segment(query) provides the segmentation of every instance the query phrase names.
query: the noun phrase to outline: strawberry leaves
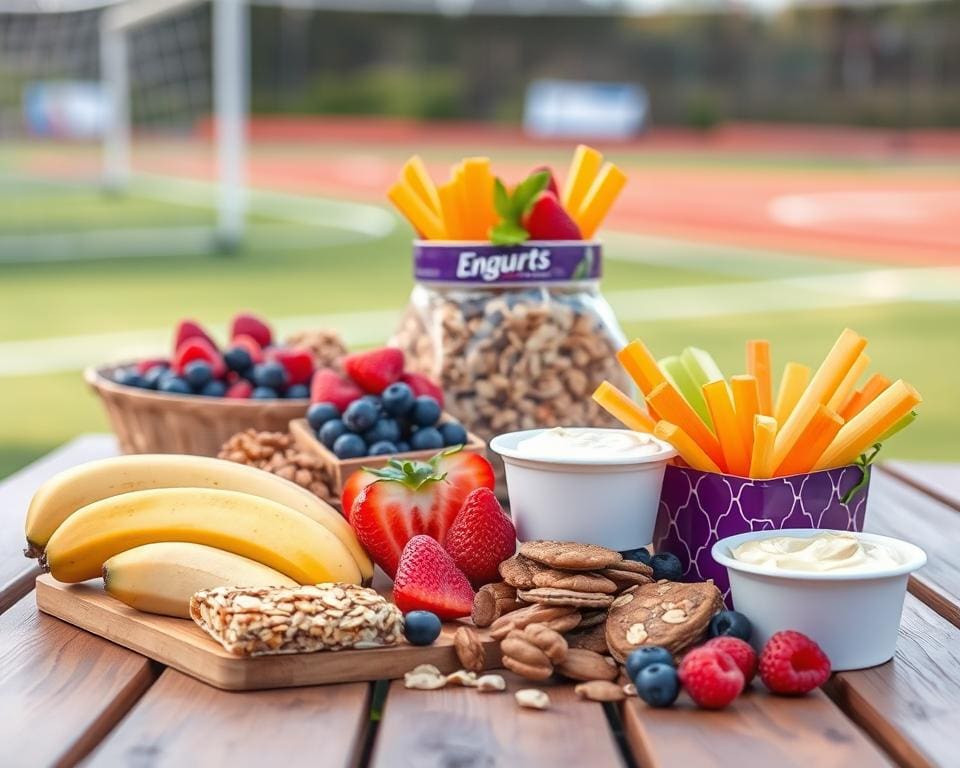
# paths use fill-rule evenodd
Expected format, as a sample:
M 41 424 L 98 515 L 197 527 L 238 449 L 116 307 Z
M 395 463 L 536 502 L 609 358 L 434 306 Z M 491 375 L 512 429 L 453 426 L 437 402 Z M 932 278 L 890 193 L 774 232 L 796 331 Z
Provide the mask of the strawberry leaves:
M 517 185 L 511 196 L 500 178 L 495 179 L 494 188 L 494 208 L 502 220 L 490 229 L 489 235 L 492 243 L 498 245 L 514 245 L 522 243 L 529 239 L 529 234 L 522 224 L 522 219 L 538 195 L 548 186 L 550 179 L 550 172 L 545 170 L 533 173 Z

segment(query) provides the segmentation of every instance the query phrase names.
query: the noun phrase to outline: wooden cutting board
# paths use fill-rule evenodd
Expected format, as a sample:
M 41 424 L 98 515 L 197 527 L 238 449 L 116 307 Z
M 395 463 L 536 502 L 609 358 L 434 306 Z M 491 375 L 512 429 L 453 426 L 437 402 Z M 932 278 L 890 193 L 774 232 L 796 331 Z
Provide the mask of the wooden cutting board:
M 105 593 L 99 580 L 78 584 L 63 584 L 45 574 L 36 578 L 36 597 L 38 608 L 42 611 L 219 688 L 229 690 L 252 690 L 399 678 L 419 664 L 433 664 L 446 674 L 461 668 L 452 644 L 452 637 L 458 625 L 455 621 L 445 624 L 440 637 L 432 646 L 413 646 L 404 642 L 396 646 L 375 649 L 349 650 L 244 658 L 231 655 L 190 620 L 154 615 L 131 608 Z M 486 630 L 478 630 L 486 651 L 486 669 L 500 667 L 499 644 L 491 640 Z

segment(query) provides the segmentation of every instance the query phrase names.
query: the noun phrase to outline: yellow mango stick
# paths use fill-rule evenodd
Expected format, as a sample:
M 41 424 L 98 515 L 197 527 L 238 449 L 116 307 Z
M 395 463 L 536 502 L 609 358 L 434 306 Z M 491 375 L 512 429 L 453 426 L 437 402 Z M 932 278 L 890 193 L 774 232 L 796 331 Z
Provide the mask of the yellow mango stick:
M 748 476 L 750 459 L 740 432 L 740 428 L 726 382 L 721 380 L 704 384 L 702 389 L 713 423 L 723 456 L 726 472 L 740 476 Z
M 773 473 L 772 460 L 774 444 L 777 431 L 777 420 L 771 417 L 758 414 L 754 417 L 753 434 L 753 444 L 749 474 L 750 478 L 765 479 L 772 477 Z
M 875 373 L 867 380 L 862 389 L 856 391 L 851 397 L 848 403 L 844 405 L 840 413 L 847 422 L 868 404 L 873 401 L 876 397 L 890 386 L 891 382 L 888 378 L 879 373 Z
M 463 219 L 463 212 L 461 208 L 460 191 L 456 182 L 452 180 L 437 187 L 438 194 L 442 216 L 442 222 L 447 238 L 455 240 L 464 239 L 466 235 Z
M 775 466 L 779 466 L 794 447 L 801 434 L 815 414 L 818 406 L 829 402 L 837 388 L 866 345 L 866 340 L 849 328 L 844 330 L 812 378 L 787 420 L 780 428 L 776 438 L 773 461 Z
M 757 381 L 759 397 L 759 413 L 766 415 L 773 415 L 772 394 L 772 368 L 770 344 L 769 340 L 749 340 L 747 344 L 746 357 L 747 373 L 755 377 Z
M 646 400 L 656 414 L 683 430 L 710 458 L 713 463 L 722 470 L 726 469 L 723 453 L 718 440 L 687 402 L 669 382 L 663 381 L 647 395 Z
M 493 204 L 493 196 L 494 178 L 491 172 L 489 159 L 485 157 L 474 157 L 463 160 L 463 180 L 465 192 L 465 204 L 468 215 L 466 220 L 469 228 L 468 235 L 469 239 L 485 240 L 489 238 L 489 228 L 496 223 L 497 218 Z
M 575 150 L 562 192 L 561 199 L 562 204 L 566 211 L 572 216 L 578 211 L 601 167 L 603 157 L 601 153 L 586 145 L 579 145 Z
M 423 162 L 422 158 L 418 155 L 414 155 L 402 166 L 401 176 L 413 190 L 435 214 L 440 215 L 441 211 L 441 204 L 434 184 Z
M 426 205 L 406 182 L 400 181 L 390 187 L 387 196 L 398 209 L 410 222 L 421 238 L 430 239 L 442 239 L 446 236 L 440 218 L 432 211 Z
M 614 202 L 626 183 L 627 178 L 625 173 L 616 166 L 609 162 L 604 164 L 596 178 L 593 182 L 574 218 L 584 239 L 589 239 L 593 237 Z
M 653 419 L 635 402 L 630 397 L 608 381 L 603 381 L 597 388 L 592 396 L 593 400 L 628 428 L 640 432 L 651 433 L 655 425 Z
M 686 432 L 676 425 L 662 420 L 655 425 L 653 433 L 657 437 L 671 444 L 678 452 L 683 460 L 693 469 L 708 472 L 721 473 L 720 469 L 702 449 Z
M 923 400 L 916 389 L 901 379 L 897 380 L 852 418 L 845 423 L 827 449 L 816 463 L 813 469 L 822 469 L 845 465 L 854 461 L 902 418 Z
M 858 357 L 848 372 L 827 404 L 830 409 L 839 412 L 848 401 L 856 388 L 856 383 L 869 366 L 871 358 L 863 351 Z
M 756 378 L 748 375 L 736 375 L 731 377 L 730 384 L 738 427 L 747 455 L 751 456 L 754 434 L 754 418 L 759 412 L 759 392 Z
M 778 423 L 784 423 L 791 413 L 809 382 L 810 376 L 810 367 L 796 362 L 788 362 L 784 368 L 774 408 L 774 415 Z
M 784 476 L 805 473 L 810 471 L 841 429 L 845 421 L 835 411 L 826 406 L 820 405 L 814 417 L 807 426 L 791 452 L 781 464 L 774 470 L 774 476 Z

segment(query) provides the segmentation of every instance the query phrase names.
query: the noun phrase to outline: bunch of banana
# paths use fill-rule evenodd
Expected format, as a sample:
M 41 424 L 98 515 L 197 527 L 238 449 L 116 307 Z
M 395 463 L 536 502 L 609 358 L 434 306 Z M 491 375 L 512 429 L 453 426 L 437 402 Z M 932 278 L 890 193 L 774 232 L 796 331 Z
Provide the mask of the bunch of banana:
M 163 575 L 178 572 L 206 573 L 220 580 L 203 586 L 282 586 L 275 573 L 299 584 L 333 581 L 360 583 L 371 580 L 374 566 L 346 521 L 335 509 L 308 491 L 267 471 L 223 460 L 185 455 L 132 455 L 96 461 L 66 471 L 50 479 L 36 492 L 27 514 L 26 531 L 28 556 L 40 557 L 55 578 L 68 583 L 97 577 L 110 559 L 112 591 L 129 604 L 137 603 L 133 595 L 147 596 L 139 605 L 168 605 L 181 604 L 175 615 L 181 615 L 191 594 L 184 591 L 196 576 L 169 579 Z M 143 547 L 163 543 L 180 543 L 179 547 Z M 152 569 L 156 577 L 145 575 Z

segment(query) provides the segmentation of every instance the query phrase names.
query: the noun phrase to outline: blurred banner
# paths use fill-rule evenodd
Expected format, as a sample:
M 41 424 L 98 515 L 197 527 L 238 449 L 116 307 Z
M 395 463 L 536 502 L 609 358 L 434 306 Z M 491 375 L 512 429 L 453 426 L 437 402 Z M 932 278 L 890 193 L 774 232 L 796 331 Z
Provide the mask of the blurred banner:
M 648 112 L 648 99 L 645 89 L 634 85 L 622 83 L 585 82 L 548 79 L 533 81 L 526 92 L 523 126 L 528 134 L 539 138 L 566 137 L 601 139 L 628 139 L 640 133 L 646 123 Z

